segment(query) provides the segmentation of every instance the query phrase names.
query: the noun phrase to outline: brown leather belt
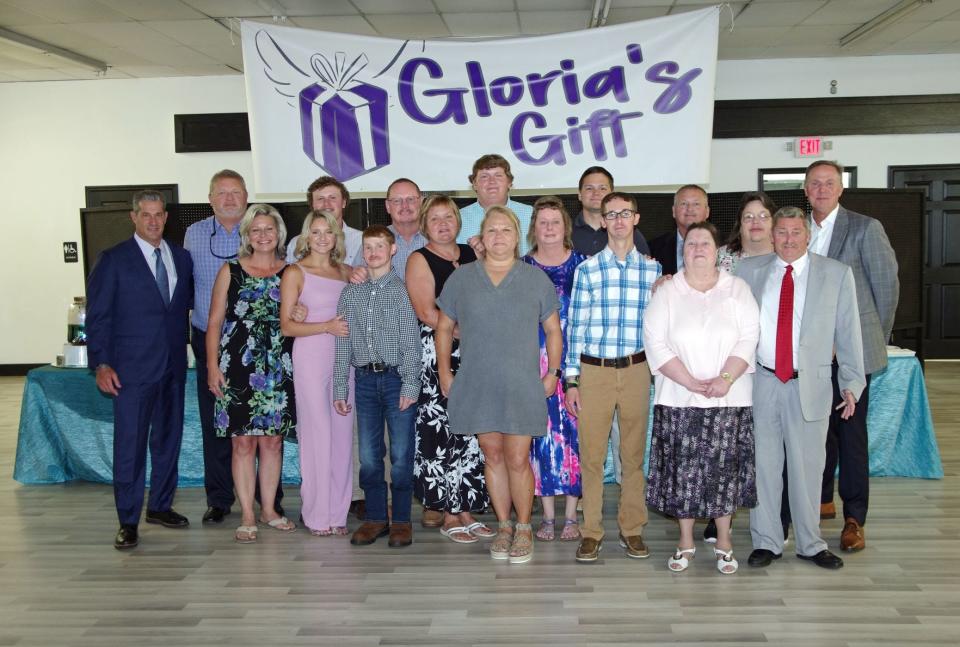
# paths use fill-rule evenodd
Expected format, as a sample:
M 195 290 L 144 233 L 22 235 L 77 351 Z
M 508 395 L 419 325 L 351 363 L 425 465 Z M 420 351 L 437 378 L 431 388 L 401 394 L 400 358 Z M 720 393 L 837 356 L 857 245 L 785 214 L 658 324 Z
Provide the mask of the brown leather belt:
M 646 361 L 646 356 L 644 350 L 632 355 L 613 359 L 606 359 L 598 358 L 582 354 L 580 357 L 581 363 L 595 366 L 617 368 L 625 368 L 633 364 L 641 363 Z

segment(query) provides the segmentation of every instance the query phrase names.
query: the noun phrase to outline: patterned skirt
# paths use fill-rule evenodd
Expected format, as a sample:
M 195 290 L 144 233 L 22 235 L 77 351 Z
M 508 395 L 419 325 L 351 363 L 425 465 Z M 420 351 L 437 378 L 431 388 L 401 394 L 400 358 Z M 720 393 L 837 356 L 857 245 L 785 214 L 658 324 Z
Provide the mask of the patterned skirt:
M 651 508 L 678 518 L 716 518 L 732 514 L 739 507 L 754 507 L 757 503 L 752 407 L 683 408 L 655 405 L 649 464 L 649 473 L 646 501 Z

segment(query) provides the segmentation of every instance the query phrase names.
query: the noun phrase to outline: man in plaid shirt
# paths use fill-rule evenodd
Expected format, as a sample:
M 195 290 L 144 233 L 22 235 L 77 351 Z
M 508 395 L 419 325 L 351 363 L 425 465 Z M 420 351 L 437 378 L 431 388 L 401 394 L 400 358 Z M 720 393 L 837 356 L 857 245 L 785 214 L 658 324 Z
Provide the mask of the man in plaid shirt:
M 604 467 L 614 409 L 620 410 L 622 479 L 618 519 L 620 544 L 631 558 L 646 558 L 650 554 L 641 537 L 642 528 L 647 522 L 643 461 L 649 409 L 650 373 L 643 348 L 642 334 L 643 314 L 651 296 L 652 286 L 661 273 L 660 264 L 643 256 L 635 249 L 633 231 L 639 220 L 636 201 L 630 194 L 611 192 L 601 202 L 602 226 L 607 230 L 608 244 L 602 251 L 582 263 L 576 270 L 568 316 L 568 351 L 565 376 L 566 404 L 569 413 L 579 418 L 580 463 L 583 487 L 583 514 L 582 539 L 576 554 L 577 562 L 592 562 L 597 560 L 603 537 L 602 515 Z
M 394 234 L 384 226 L 374 224 L 363 232 L 362 252 L 369 276 L 364 282 L 347 286 L 341 294 L 336 313 L 348 323 L 349 336 L 336 338 L 334 374 L 334 407 L 342 416 L 350 412 L 350 406 L 347 402 L 350 366 L 355 368 L 355 400 L 357 408 L 358 441 L 360 464 L 360 483 L 366 498 L 365 521 L 350 539 L 353 545 L 369 545 L 389 532 L 389 547 L 402 547 L 412 544 L 411 512 L 413 489 L 413 461 L 415 441 L 415 423 L 420 386 L 421 348 L 418 323 L 403 281 L 390 267 L 396 248 Z M 388 525 L 383 432 L 386 421 L 390 440 L 392 517 Z

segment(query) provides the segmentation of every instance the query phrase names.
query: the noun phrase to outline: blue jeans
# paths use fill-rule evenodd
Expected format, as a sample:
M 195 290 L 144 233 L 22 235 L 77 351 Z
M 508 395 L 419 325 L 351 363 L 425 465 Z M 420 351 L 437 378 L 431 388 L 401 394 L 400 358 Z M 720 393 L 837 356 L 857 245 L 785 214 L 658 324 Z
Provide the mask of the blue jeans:
M 366 499 L 365 521 L 387 522 L 387 490 L 384 472 L 384 458 L 386 454 L 384 439 L 384 422 L 387 426 L 390 442 L 392 510 L 392 522 L 397 523 L 410 523 L 413 491 L 413 461 L 415 442 L 416 403 L 401 412 L 399 408 L 402 381 L 395 367 L 379 373 L 360 368 L 355 370 L 355 402 L 357 419 L 360 468 L 359 480 Z

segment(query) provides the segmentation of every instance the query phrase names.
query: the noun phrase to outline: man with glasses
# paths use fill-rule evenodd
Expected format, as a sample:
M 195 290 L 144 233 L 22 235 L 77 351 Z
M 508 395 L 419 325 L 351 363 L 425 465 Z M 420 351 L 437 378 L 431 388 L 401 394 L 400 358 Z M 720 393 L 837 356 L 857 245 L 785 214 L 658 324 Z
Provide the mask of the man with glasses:
M 343 183 L 330 176 L 321 176 L 311 183 L 306 192 L 307 201 L 312 210 L 323 210 L 332 212 L 343 230 L 345 249 L 345 263 L 355 266 L 362 264 L 362 231 L 349 226 L 344 222 L 344 214 L 349 203 L 349 191 Z M 286 259 L 288 263 L 293 263 L 298 260 L 295 254 L 299 234 L 288 241 Z
M 649 247 L 652 255 L 661 263 L 663 275 L 673 275 L 683 267 L 683 257 L 682 250 L 683 240 L 689 225 L 707 220 L 709 216 L 708 196 L 705 190 L 699 185 L 684 185 L 676 192 L 672 212 L 677 228 L 650 241 Z
M 583 487 L 583 514 L 582 539 L 576 553 L 576 562 L 597 561 L 604 533 L 602 519 L 604 466 L 614 411 L 619 413 L 621 440 L 622 485 L 620 491 L 618 522 L 620 533 L 619 541 L 629 558 L 648 558 L 649 552 L 640 535 L 647 520 L 643 466 L 646 431 L 648 426 L 650 374 L 643 348 L 642 334 L 643 314 L 650 299 L 653 284 L 661 274 L 659 263 L 643 256 L 635 249 L 633 232 L 640 219 L 635 199 L 629 194 L 613 192 L 603 198 L 600 206 L 609 242 L 604 249 L 581 264 L 575 272 L 568 318 L 568 349 L 565 377 L 566 405 L 570 414 L 579 417 L 580 462 Z
M 398 178 L 389 185 L 385 201 L 385 208 L 391 219 L 391 223 L 387 228 L 395 235 L 397 251 L 392 260 L 392 268 L 401 280 L 405 280 L 405 270 L 408 258 L 412 252 L 425 246 L 427 241 L 419 229 L 419 212 L 422 200 L 420 189 L 416 183 L 406 178 Z M 367 279 L 366 268 L 361 260 L 351 277 L 351 283 L 360 283 Z
M 234 499 L 233 481 L 231 467 L 232 447 L 230 438 L 218 438 L 214 428 L 214 397 L 207 385 L 207 369 L 205 338 L 214 281 L 223 262 L 237 258 L 240 242 L 239 223 L 246 210 L 248 197 L 243 177 L 234 170 L 224 169 L 213 175 L 210 182 L 208 199 L 215 214 L 187 227 L 183 245 L 193 260 L 194 304 L 191 321 L 191 346 L 195 357 L 198 406 L 202 432 L 204 467 L 204 481 L 208 508 L 202 519 L 204 523 L 221 523 L 229 512 Z

